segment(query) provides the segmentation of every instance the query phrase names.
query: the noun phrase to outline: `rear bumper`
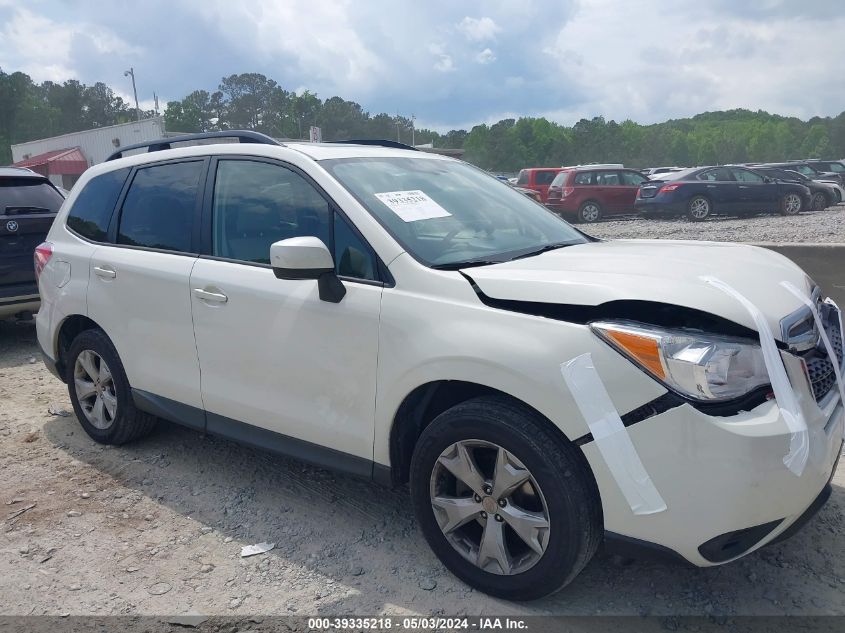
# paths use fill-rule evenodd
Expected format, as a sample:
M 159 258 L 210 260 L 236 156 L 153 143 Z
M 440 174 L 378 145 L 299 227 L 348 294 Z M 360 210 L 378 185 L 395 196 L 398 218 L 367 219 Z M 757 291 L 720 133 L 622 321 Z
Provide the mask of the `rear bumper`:
M 686 212 L 686 206 L 683 202 L 663 200 L 656 198 L 637 198 L 634 203 L 634 209 L 644 214 L 682 214 Z
M 4 286 L 0 286 L 0 318 L 6 318 L 22 312 L 37 312 L 40 304 L 39 292 L 36 283 L 29 284 L 12 284 Z

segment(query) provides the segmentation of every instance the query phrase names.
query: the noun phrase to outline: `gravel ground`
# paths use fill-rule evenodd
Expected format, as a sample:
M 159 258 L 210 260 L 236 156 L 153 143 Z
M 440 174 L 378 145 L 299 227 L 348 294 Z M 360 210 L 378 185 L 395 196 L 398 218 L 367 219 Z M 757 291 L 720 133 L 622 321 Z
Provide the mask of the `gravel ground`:
M 603 221 L 594 225 L 581 225 L 588 234 L 603 238 L 707 240 L 737 242 L 768 242 L 837 243 L 845 242 L 845 203 L 817 212 L 805 212 L 796 216 L 760 215 L 749 217 L 715 217 L 702 222 L 692 222 L 685 219 L 645 219 L 637 217 L 628 217 L 624 219 Z
M 123 447 L 104 447 L 91 442 L 73 417 L 65 386 L 50 375 L 39 360 L 33 325 L 0 323 L 0 574 L 0 615 L 52 614 L 93 615 L 125 614 L 290 615 L 520 614 L 781 615 L 845 614 L 845 520 L 845 461 L 840 465 L 830 503 L 796 537 L 729 565 L 710 569 L 693 569 L 622 559 L 601 552 L 574 583 L 554 596 L 527 604 L 502 602 L 473 591 L 446 572 L 427 547 L 412 518 L 406 490 L 393 491 L 164 423 L 148 439 Z M 242 560 L 240 547 L 265 541 L 277 543 L 271 552 Z

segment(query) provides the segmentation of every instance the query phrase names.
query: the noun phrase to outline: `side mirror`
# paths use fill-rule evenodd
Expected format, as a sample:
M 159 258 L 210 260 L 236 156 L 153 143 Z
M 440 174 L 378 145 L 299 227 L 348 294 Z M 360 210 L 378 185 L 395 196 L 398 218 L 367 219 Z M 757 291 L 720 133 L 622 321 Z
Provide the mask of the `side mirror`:
M 279 241 L 270 245 L 270 260 L 275 276 L 280 279 L 295 280 L 302 280 L 313 279 L 318 281 L 319 296 L 321 300 L 336 303 L 341 301 L 346 292 L 344 285 L 336 275 L 333 257 L 326 246 L 319 238 L 312 236 L 302 236 Z

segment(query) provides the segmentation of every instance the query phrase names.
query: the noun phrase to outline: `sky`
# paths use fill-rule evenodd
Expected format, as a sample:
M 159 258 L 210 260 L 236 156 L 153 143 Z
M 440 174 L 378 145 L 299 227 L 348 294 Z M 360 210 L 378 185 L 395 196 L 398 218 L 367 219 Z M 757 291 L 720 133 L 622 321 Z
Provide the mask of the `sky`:
M 154 91 L 163 105 L 196 89 L 215 90 L 224 74 L 260 71 L 290 91 L 310 90 L 323 99 L 336 95 L 359 102 L 367 112 L 416 116 L 417 126 L 443 131 L 520 116 L 543 116 L 567 125 L 595 116 L 648 123 L 738 107 L 800 117 L 835 115 L 845 109 L 845 14 L 841 0 L 394 0 L 147 0 L 140 1 L 0 0 L 0 69 L 27 72 L 35 81 L 76 79 L 89 84 L 102 80 L 131 102 L 131 83 L 123 71 L 133 66 L 142 107 L 151 109 Z

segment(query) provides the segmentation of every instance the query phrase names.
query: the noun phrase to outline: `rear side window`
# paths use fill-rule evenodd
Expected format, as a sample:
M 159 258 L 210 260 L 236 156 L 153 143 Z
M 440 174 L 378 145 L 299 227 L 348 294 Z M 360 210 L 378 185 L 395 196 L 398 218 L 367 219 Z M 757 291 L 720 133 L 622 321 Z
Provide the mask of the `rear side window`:
M 117 243 L 173 251 L 191 252 L 191 238 L 199 179 L 203 169 L 203 161 L 193 161 L 152 166 L 138 170 L 130 186 L 123 204 L 118 232 Z
M 130 170 L 128 167 L 106 173 L 91 179 L 80 192 L 69 213 L 67 220 L 67 226 L 81 236 L 94 241 L 103 242 L 107 240 L 107 233 L 110 220 L 119 196 Z
M 0 179 L 0 215 L 17 215 L 35 212 L 46 212 L 55 213 L 62 204 L 64 199 L 54 187 L 44 180 L 39 178 L 21 178 L 14 177 Z
M 535 183 L 538 185 L 547 185 L 551 183 L 554 179 L 558 172 L 552 171 L 537 171 L 535 178 Z
M 732 182 L 734 179 L 729 170 L 725 168 L 715 168 L 699 174 L 698 179 L 706 181 L 723 181 Z
M 603 172 L 598 172 L 596 180 L 597 185 L 604 186 L 616 186 L 621 185 L 619 175 L 616 171 L 605 171 Z
M 574 182 L 577 185 L 589 185 L 593 184 L 593 177 L 595 172 L 581 172 L 576 174 Z
M 832 172 L 841 173 L 845 172 L 845 166 L 840 163 L 831 163 L 827 165 L 827 169 Z
M 529 184 L 529 172 L 526 170 L 521 170 L 518 175 L 516 185 L 524 185 Z

